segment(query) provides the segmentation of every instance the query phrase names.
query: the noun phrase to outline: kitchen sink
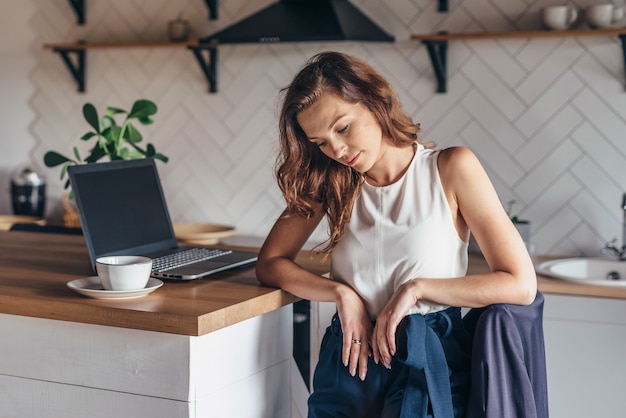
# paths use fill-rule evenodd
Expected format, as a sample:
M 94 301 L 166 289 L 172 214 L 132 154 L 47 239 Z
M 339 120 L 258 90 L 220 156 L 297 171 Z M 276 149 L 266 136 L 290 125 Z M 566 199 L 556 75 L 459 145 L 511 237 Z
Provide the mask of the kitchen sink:
M 544 262 L 538 265 L 536 269 L 537 273 L 542 274 L 583 284 L 609 286 L 622 286 L 626 287 L 626 262 L 619 261 L 600 258 L 569 258 L 565 259 L 558 259 Z

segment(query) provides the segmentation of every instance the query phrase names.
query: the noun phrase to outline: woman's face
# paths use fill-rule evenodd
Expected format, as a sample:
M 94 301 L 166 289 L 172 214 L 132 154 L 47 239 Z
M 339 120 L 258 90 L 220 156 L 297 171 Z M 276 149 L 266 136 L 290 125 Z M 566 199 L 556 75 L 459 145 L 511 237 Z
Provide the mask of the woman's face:
M 371 169 L 379 158 L 387 142 L 384 142 L 381 128 L 371 111 L 361 104 L 353 104 L 345 101 L 334 94 L 328 93 L 322 95 L 315 103 L 297 115 L 297 121 L 309 140 L 317 145 L 326 156 L 342 164 L 351 167 L 361 173 L 365 173 Z

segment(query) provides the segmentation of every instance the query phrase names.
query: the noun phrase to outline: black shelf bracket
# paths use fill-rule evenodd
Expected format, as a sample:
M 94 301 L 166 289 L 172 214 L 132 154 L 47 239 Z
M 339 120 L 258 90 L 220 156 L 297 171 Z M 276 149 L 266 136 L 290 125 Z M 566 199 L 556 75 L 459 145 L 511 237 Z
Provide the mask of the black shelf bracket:
M 218 8 L 217 1 L 219 0 L 205 0 L 206 5 L 209 10 L 209 19 L 214 20 L 218 19 Z M 439 1 L 443 1 L 445 0 L 441 0 Z
M 622 35 L 617 35 L 619 36 L 619 40 L 622 41 L 622 56 L 624 60 L 624 87 L 626 90 L 626 34 L 620 34 Z
M 85 0 L 68 0 L 74 11 L 77 17 L 77 24 L 81 25 L 85 24 Z
M 218 50 L 217 46 L 214 44 L 210 44 L 204 45 L 200 44 L 196 46 L 191 46 L 187 47 L 192 51 L 198 62 L 209 84 L 209 92 L 213 93 L 217 93 L 217 72 Z
M 449 4 L 448 0 L 438 0 L 438 12 L 447 12 L 449 9 Z
M 437 81 L 437 93 L 445 93 L 447 90 L 447 54 L 448 40 L 423 40 L 422 43 L 426 46 Z
M 82 93 L 85 92 L 85 83 L 86 61 L 86 49 L 75 49 L 67 48 L 69 49 L 55 48 L 53 51 L 59 53 L 64 63 L 77 83 L 78 91 Z M 74 60 L 70 57 L 71 53 L 76 55 Z

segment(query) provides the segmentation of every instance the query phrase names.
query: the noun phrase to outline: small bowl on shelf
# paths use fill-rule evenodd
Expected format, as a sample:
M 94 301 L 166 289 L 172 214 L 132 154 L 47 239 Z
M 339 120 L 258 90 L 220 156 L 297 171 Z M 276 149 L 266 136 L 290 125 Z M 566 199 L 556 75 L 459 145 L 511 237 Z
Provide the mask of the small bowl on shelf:
M 184 223 L 180 224 L 175 224 L 174 227 L 175 236 L 179 241 L 190 244 L 203 245 L 214 245 L 219 243 L 220 239 L 234 235 L 236 233 L 236 229 L 232 226 L 224 225 L 201 223 Z

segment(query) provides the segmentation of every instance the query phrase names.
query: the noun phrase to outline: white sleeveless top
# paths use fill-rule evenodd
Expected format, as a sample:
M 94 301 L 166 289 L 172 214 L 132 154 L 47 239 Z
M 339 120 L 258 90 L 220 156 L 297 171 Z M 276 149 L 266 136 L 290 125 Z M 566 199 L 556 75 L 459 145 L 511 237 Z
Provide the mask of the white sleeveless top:
M 365 302 L 372 321 L 376 318 L 395 290 L 403 283 L 415 278 L 447 278 L 462 277 L 466 275 L 468 259 L 467 244 L 458 236 L 447 200 L 440 180 L 437 163 L 440 150 L 426 149 L 419 143 L 416 153 L 405 174 L 396 182 L 388 186 L 376 187 L 364 182 L 360 197 L 356 200 L 345 235 L 332 252 L 331 265 L 331 278 L 348 284 L 358 292 Z M 424 314 L 441 310 L 448 307 L 426 301 L 421 301 L 408 312 Z

